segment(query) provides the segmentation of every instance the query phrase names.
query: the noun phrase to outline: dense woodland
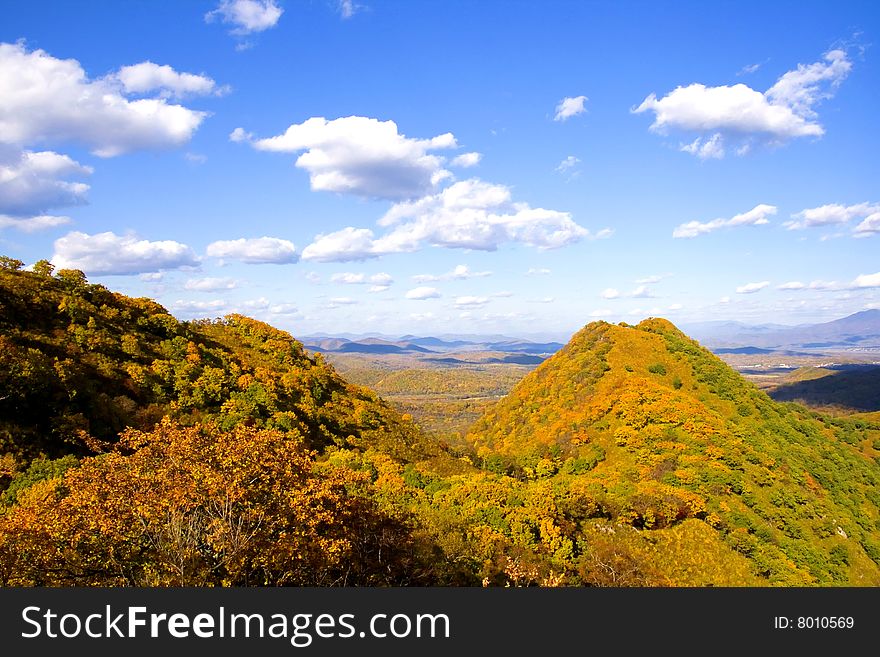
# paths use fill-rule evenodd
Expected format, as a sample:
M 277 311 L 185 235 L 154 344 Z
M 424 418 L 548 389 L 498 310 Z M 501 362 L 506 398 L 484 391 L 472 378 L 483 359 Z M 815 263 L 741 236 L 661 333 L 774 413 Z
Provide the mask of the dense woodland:
M 0 261 L 0 577 L 2 585 L 498 585 L 527 586 L 880 585 L 880 423 L 876 417 L 827 417 L 795 404 L 775 402 L 665 320 L 647 320 L 636 326 L 589 323 L 567 346 L 525 377 L 466 431 L 460 444 L 449 446 L 367 388 L 346 382 L 320 355 L 309 355 L 291 335 L 237 314 L 213 321 L 179 322 L 153 300 L 129 298 L 88 282 L 80 271 L 55 271 L 44 261 L 28 272 L 6 257 Z M 388 380 L 419 395 L 439 385 L 410 372 Z

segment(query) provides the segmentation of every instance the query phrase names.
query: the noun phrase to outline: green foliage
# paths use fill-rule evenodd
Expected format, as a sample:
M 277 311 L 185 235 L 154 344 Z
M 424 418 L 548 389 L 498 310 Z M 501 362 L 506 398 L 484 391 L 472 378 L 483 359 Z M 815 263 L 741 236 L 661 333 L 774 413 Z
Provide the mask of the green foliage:
M 650 373 L 661 375 L 666 375 L 667 371 L 665 366 L 661 363 L 654 363 L 650 365 L 647 368 Z

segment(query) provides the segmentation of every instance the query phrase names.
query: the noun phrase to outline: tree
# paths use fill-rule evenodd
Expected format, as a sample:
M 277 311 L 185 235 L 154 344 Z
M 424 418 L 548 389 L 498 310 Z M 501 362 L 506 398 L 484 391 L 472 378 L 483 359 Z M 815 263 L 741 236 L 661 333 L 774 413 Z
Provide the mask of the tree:
M 34 264 L 33 268 L 33 272 L 41 276 L 48 277 L 52 276 L 55 268 L 53 264 L 47 260 L 41 259 Z
M 18 271 L 24 266 L 24 262 L 20 260 L 6 256 L 0 256 L 0 268 L 13 271 Z

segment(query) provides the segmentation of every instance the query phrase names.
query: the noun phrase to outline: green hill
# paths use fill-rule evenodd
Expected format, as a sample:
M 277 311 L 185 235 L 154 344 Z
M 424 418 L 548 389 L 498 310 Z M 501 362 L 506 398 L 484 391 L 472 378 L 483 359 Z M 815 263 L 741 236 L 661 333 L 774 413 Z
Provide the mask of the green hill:
M 776 403 L 663 319 L 647 320 L 636 326 L 591 323 L 481 417 L 467 435 L 474 449 L 454 454 L 366 388 L 350 384 L 319 356 L 309 356 L 291 335 L 237 314 L 215 321 L 180 322 L 150 299 L 132 299 L 88 283 L 80 271 L 19 271 L 15 263 L 0 259 L 0 585 L 405 585 L 409 584 L 646 586 L 761 585 L 880 585 L 880 425 L 874 417 L 827 418 L 798 405 Z M 407 372 L 393 383 L 402 388 L 441 384 Z
M 666 536 L 695 521 L 718 561 L 705 584 L 715 580 L 728 562 L 748 565 L 745 582 L 797 585 L 812 584 L 880 584 L 880 472 L 873 443 L 880 427 L 863 422 L 824 419 L 802 408 L 775 402 L 665 320 L 649 319 L 635 327 L 601 322 L 588 325 L 563 349 L 522 380 L 511 393 L 473 426 L 470 435 L 485 466 L 519 476 L 546 477 L 560 485 L 586 487 L 590 492 L 596 526 L 625 525 L 640 532 L 631 545 L 667 540 Z M 675 564 L 696 547 L 685 542 L 666 556 L 667 577 L 680 582 Z
M 56 276 L 0 268 L 0 450 L 25 463 L 38 456 L 84 455 L 115 439 L 127 426 L 146 430 L 166 415 L 186 425 L 214 420 L 225 430 L 242 423 L 279 430 L 298 430 L 312 449 L 323 449 L 329 445 L 379 448 L 407 461 L 440 456 L 440 451 L 371 391 L 345 382 L 320 355 L 312 357 L 289 334 L 239 314 L 216 321 L 179 322 L 154 300 L 131 298 L 88 283 L 80 272 L 62 271 Z

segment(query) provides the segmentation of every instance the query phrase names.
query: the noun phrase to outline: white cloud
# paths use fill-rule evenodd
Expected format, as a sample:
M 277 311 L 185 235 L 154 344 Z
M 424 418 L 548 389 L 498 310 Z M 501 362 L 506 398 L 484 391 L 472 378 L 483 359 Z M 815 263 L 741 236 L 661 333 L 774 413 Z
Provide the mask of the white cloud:
M 275 26 L 283 13 L 283 9 L 273 0 L 222 0 L 216 8 L 204 15 L 206 22 L 211 22 L 218 18 L 224 23 L 232 25 L 231 33 L 237 35 L 244 35 L 263 31 Z
M 330 299 L 330 306 L 352 305 L 357 304 L 357 300 L 353 299 L 349 297 L 334 297 Z
M 740 286 L 735 289 L 738 294 L 751 294 L 756 293 L 770 285 L 769 281 L 758 282 L 748 283 L 744 285 Z
M 331 283 L 348 284 L 371 284 L 382 287 L 386 290 L 393 282 L 393 278 L 388 274 L 383 272 L 368 276 L 362 273 L 355 273 L 346 272 L 333 274 L 331 277 Z
M 90 275 L 125 275 L 198 266 L 198 259 L 190 246 L 174 241 L 151 241 L 140 239 L 131 234 L 121 236 L 111 232 L 107 232 L 90 235 L 82 232 L 74 231 L 54 241 L 54 253 L 50 261 L 59 269 L 68 268 L 81 270 Z
M 250 142 L 255 138 L 254 133 L 245 131 L 242 127 L 237 127 L 231 132 L 229 136 L 229 140 L 235 143 Z
M 528 204 L 511 202 L 509 187 L 484 182 L 478 179 L 470 179 L 452 184 L 439 193 L 411 202 L 396 203 L 378 222 L 384 226 L 395 226 L 394 230 L 379 241 L 388 252 L 416 250 L 422 241 L 437 246 L 493 251 L 504 242 L 516 242 L 542 249 L 553 249 L 573 243 L 585 238 L 601 239 L 608 236 L 610 231 L 604 230 L 594 234 L 573 221 L 569 213 L 539 208 L 531 208 Z
M 539 303 L 546 304 L 553 303 L 556 299 L 553 297 L 542 297 L 544 298 L 532 299 L 526 300 L 531 303 Z
M 86 202 L 85 195 L 89 188 L 87 184 L 65 180 L 65 178 L 86 176 L 92 173 L 92 168 L 80 164 L 67 156 L 50 151 L 33 152 L 0 145 L 0 213 L 23 217 L 36 215 L 54 207 L 82 204 Z
M 437 288 L 421 286 L 422 287 L 417 287 L 410 290 L 405 295 L 407 299 L 416 300 L 424 300 L 434 298 L 439 298 L 441 295 Z
M 340 16 L 344 19 L 348 19 L 354 16 L 359 10 L 363 8 L 362 5 L 357 4 L 352 0 L 338 0 L 338 9 Z
M 293 124 L 281 135 L 264 139 L 250 140 L 253 147 L 259 150 L 290 153 L 305 151 L 296 159 L 296 166 L 309 172 L 311 189 L 353 194 L 361 197 L 397 200 L 417 197 L 433 191 L 441 181 L 452 175 L 442 167 L 443 158 L 428 152 L 456 147 L 455 137 L 450 132 L 430 139 L 412 139 L 400 134 L 394 122 L 358 116 L 350 116 L 329 121 L 322 117 L 313 117 L 300 124 Z M 230 137 L 234 141 L 245 141 L 249 133 L 237 128 Z
M 193 291 L 212 292 L 233 289 L 238 286 L 235 280 L 228 278 L 205 277 L 187 280 L 184 285 L 184 289 Z
M 347 227 L 337 231 L 326 234 L 317 235 L 314 242 L 303 249 L 302 259 L 320 262 L 343 262 L 358 261 L 379 256 L 374 250 L 374 233 L 370 230 Z
M 70 222 L 70 218 L 65 216 L 42 215 L 27 217 L 16 217 L 0 214 L 0 229 L 9 228 L 15 229 L 26 233 L 30 233 L 57 227 L 66 224 Z
M 416 275 L 412 277 L 413 281 L 419 283 L 452 280 L 464 280 L 474 278 L 491 276 L 492 271 L 482 271 L 474 272 L 466 265 L 461 264 L 454 267 L 451 271 L 438 275 L 430 275 L 428 274 Z
M 509 291 L 501 291 L 493 293 L 489 296 L 499 298 L 509 298 L 514 296 L 513 292 Z
M 139 279 L 145 282 L 161 282 L 164 278 L 164 274 L 161 272 L 152 272 L 150 273 L 144 273 L 139 275 Z
M 724 296 L 720 298 L 718 303 L 721 304 L 725 304 L 723 305 L 729 304 L 731 300 L 729 296 Z
M 698 139 L 683 150 L 704 157 L 722 157 L 721 144 L 725 138 L 733 138 L 747 145 L 752 138 L 771 143 L 781 143 L 798 137 L 821 137 L 825 129 L 818 123 L 814 107 L 823 99 L 831 97 L 835 88 L 845 79 L 853 66 L 842 49 L 826 52 L 821 61 L 808 65 L 799 65 L 797 69 L 783 74 L 772 87 L 763 93 L 741 84 L 710 87 L 697 83 L 681 86 L 659 99 L 653 92 L 637 107 L 633 109 L 633 113 L 653 112 L 655 117 L 650 129 L 663 135 L 671 129 L 698 133 Z M 714 140 L 715 144 L 705 151 L 706 145 Z
M 228 260 L 235 260 L 249 264 L 284 264 L 297 262 L 298 258 L 294 244 L 287 240 L 265 236 L 258 238 L 242 238 L 234 240 L 222 240 L 213 242 L 206 247 L 206 254 L 210 257 Z
M 387 291 L 390 287 L 390 285 L 373 285 L 368 288 L 368 293 L 377 293 Z
M 196 165 L 200 165 L 205 163 L 208 159 L 206 155 L 197 153 L 190 152 L 186 152 L 183 156 L 186 161 L 192 164 Z
M 854 230 L 855 235 L 858 237 L 866 237 L 875 234 L 880 233 L 880 210 L 866 217 L 862 222 L 858 224 Z
M 613 314 L 613 311 L 609 309 L 598 309 L 590 312 L 590 317 L 594 317 L 598 318 L 607 317 Z
M 600 295 L 602 298 L 610 300 L 619 298 L 621 296 L 619 290 L 612 288 L 607 288 Z
M 270 313 L 277 315 L 300 315 L 299 311 L 296 305 L 292 303 L 281 303 L 279 304 L 271 305 L 268 309 Z
M 675 303 L 677 304 L 672 304 L 666 308 L 670 311 L 677 311 L 682 309 L 683 308 L 682 304 Z
M 653 298 L 654 296 L 650 289 L 645 285 L 640 285 L 631 292 L 629 296 L 633 298 Z
M 581 160 L 573 155 L 569 155 L 554 169 L 560 173 L 565 173 L 567 172 L 581 162 Z
M 586 110 L 585 103 L 588 99 L 585 95 L 573 97 L 565 97 L 557 104 L 554 119 L 556 121 L 564 121 L 574 116 L 584 113 Z
M 475 166 L 482 160 L 482 154 L 477 152 L 468 152 L 457 156 L 451 160 L 450 165 L 455 167 L 468 168 Z
M 872 274 L 862 274 L 856 277 L 856 279 L 852 282 L 851 287 L 856 289 L 861 288 L 875 288 L 880 287 L 880 272 Z
M 799 290 L 812 290 L 816 291 L 829 290 L 835 290 L 839 289 L 839 284 L 835 281 L 814 280 L 809 283 L 805 283 L 798 281 L 791 281 L 777 286 L 778 290 L 794 291 Z
M 722 228 L 746 225 L 765 225 L 769 223 L 767 217 L 777 214 L 777 208 L 771 205 L 759 204 L 747 212 L 736 215 L 729 219 L 718 218 L 708 222 L 691 221 L 680 225 L 673 230 L 673 238 L 693 238 Z
M 215 299 L 217 300 L 205 301 L 178 300 L 170 304 L 170 309 L 175 312 L 191 316 L 207 312 L 224 310 L 227 306 L 226 301 L 221 299 Z
M 489 298 L 484 296 L 461 296 L 456 298 L 455 305 L 460 308 L 469 307 L 469 308 L 482 307 L 489 303 Z
M 455 183 L 436 195 L 427 196 L 416 201 L 396 203 L 379 221 L 380 225 L 394 227 L 378 238 L 370 229 L 349 227 L 327 234 L 318 235 L 313 243 L 303 249 L 303 259 L 330 262 L 363 260 L 393 253 L 415 252 L 426 245 L 494 251 L 503 243 L 514 242 L 544 250 L 558 248 L 583 239 L 605 239 L 614 232 L 606 228 L 594 234 L 574 222 L 568 213 L 531 207 L 524 203 L 515 203 L 510 200 L 510 190 L 505 186 L 486 183 L 475 178 Z
M 114 76 L 90 81 L 78 61 L 57 59 L 42 50 L 27 51 L 23 44 L 2 43 L 0 47 L 0 141 L 17 145 L 52 142 L 76 142 L 84 144 L 100 157 L 110 157 L 135 150 L 168 148 L 188 142 L 207 114 L 168 102 L 163 98 L 144 98 L 129 100 L 122 95 Z
M 880 213 L 880 204 L 863 203 L 847 206 L 839 204 L 828 204 L 813 208 L 805 209 L 791 216 L 796 220 L 784 222 L 784 226 L 790 230 L 795 230 L 847 223 L 854 219 L 867 217 L 876 213 Z
M 229 91 L 229 87 L 218 87 L 213 79 L 207 76 L 177 71 L 168 65 L 158 65 L 148 60 L 137 64 L 123 67 L 115 74 L 127 94 L 142 94 L 154 91 L 160 92 L 160 97 L 175 97 L 179 98 L 189 95 L 222 95 Z
M 526 271 L 526 275 L 535 276 L 548 275 L 552 273 L 550 269 L 546 268 L 530 268 Z
M 720 159 L 724 157 L 725 153 L 723 142 L 723 136 L 719 133 L 715 133 L 709 138 L 704 140 L 702 137 L 697 137 L 694 141 L 689 144 L 680 145 L 680 150 L 696 156 L 700 159 Z

